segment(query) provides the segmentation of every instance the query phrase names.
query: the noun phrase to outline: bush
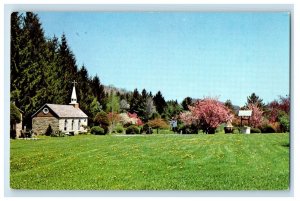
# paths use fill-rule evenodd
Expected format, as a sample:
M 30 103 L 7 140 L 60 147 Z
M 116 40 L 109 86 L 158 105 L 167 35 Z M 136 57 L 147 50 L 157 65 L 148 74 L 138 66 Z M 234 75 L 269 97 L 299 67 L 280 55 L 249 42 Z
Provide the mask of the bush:
M 56 132 L 52 132 L 50 136 L 53 137 L 65 137 L 65 133 L 61 131 L 54 131 Z
M 103 111 L 99 112 L 98 112 L 95 117 L 94 119 L 94 123 L 95 122 L 103 128 L 105 133 L 109 132 L 108 131 L 109 121 L 107 113 L 106 113 Z
M 192 125 L 188 126 L 184 126 L 179 128 L 179 133 L 186 134 L 198 134 L 198 128 L 196 126 Z
M 276 130 L 273 126 L 269 124 L 266 124 L 262 126 L 261 131 L 263 133 L 275 133 L 276 131 Z
M 290 123 L 289 122 L 289 117 L 286 113 L 282 113 L 278 118 L 280 125 L 280 129 L 281 127 L 282 132 L 289 132 Z
M 91 128 L 91 133 L 97 135 L 105 135 L 105 133 L 104 129 L 98 126 L 95 126 Z
M 19 110 L 16 106 L 15 104 L 11 103 L 10 104 L 10 123 L 13 124 L 20 123 L 21 121 L 21 114 Z
M 119 134 L 123 133 L 124 129 L 121 125 L 117 125 L 115 128 L 116 133 L 120 133 Z
M 85 129 L 87 133 L 90 133 L 91 131 L 90 127 L 86 125 L 82 125 L 82 126 L 84 129 L 84 131 Z
M 126 134 L 139 134 L 139 128 L 137 126 L 133 125 L 129 126 L 126 130 Z
M 234 127 L 232 133 L 233 134 L 239 134 L 240 132 L 240 131 L 238 127 Z
M 258 128 L 251 128 L 250 133 L 261 133 L 261 130 Z
M 16 130 L 11 129 L 10 132 L 10 138 L 15 139 L 16 139 Z
M 46 136 L 51 136 L 53 134 L 53 130 L 50 124 L 49 124 L 47 129 L 45 133 Z
M 147 124 L 145 124 L 142 128 L 140 133 L 152 134 L 153 132 L 152 128 Z

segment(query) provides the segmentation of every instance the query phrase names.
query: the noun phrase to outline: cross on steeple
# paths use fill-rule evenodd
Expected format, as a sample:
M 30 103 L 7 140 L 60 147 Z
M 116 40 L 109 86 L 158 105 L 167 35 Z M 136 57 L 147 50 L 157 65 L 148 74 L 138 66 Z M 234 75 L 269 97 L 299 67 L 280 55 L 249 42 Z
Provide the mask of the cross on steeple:
M 78 82 L 77 83 L 74 79 L 73 82 L 70 82 L 74 84 L 74 86 L 75 88 L 75 84 L 79 83 Z
M 75 85 L 77 82 L 74 80 L 72 83 L 74 84 L 71 97 L 71 103 L 69 104 L 77 104 L 77 98 L 76 94 Z

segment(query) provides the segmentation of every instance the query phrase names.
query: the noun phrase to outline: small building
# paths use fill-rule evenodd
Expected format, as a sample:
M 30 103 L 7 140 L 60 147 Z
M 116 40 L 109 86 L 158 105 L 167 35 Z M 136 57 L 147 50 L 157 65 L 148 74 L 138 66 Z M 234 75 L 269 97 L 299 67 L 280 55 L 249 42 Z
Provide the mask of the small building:
M 79 108 L 79 104 L 77 103 L 77 99 L 75 87 L 75 82 L 74 84 L 71 99 L 71 103 L 68 105 L 52 104 L 48 104 L 48 103 L 44 105 L 32 115 L 32 130 L 36 135 L 45 134 L 49 126 L 50 125 L 54 132 L 59 131 L 66 133 L 73 134 L 77 134 L 80 132 L 87 132 L 86 127 L 88 124 L 88 116 Z

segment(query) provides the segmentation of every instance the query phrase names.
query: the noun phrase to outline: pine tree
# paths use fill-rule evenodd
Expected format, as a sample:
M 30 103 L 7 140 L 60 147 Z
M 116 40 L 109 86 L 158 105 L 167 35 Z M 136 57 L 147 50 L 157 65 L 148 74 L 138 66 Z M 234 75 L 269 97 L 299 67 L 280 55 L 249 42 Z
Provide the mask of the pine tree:
M 62 69 L 63 72 L 62 77 L 63 81 L 62 90 L 69 93 L 65 93 L 64 102 L 66 103 L 70 101 L 69 98 L 70 97 L 72 92 L 72 88 L 70 87 L 70 83 L 75 80 L 76 80 L 77 69 L 76 60 L 73 53 L 72 52 L 68 46 L 67 41 L 65 34 L 63 34 L 61 38 L 61 44 L 59 45 L 59 49 L 58 53 L 59 57 L 59 64 Z
M 261 109 L 263 109 L 265 106 L 262 99 L 254 93 L 251 94 L 251 95 L 247 97 L 247 101 L 246 106 L 250 104 L 252 104 L 256 105 Z
M 164 111 L 167 105 L 165 100 L 160 91 L 158 91 L 156 95 L 153 98 L 154 103 L 156 107 L 157 112 L 161 115 Z
M 104 110 L 106 107 L 107 101 L 107 97 L 104 90 L 104 86 L 102 85 L 98 76 L 99 75 L 95 75 L 91 81 L 90 82 L 93 93 Z
M 19 106 L 20 91 L 21 85 L 20 87 L 19 78 L 20 80 L 19 75 L 21 73 L 20 64 L 20 42 L 22 35 L 21 22 L 21 18 L 18 12 L 13 12 L 11 15 L 11 41 L 10 46 L 11 50 L 11 54 L 10 58 L 11 68 L 10 67 L 11 72 L 10 76 L 11 80 L 10 84 L 11 92 L 11 101 L 17 102 L 15 103 Z
M 31 116 L 33 113 L 35 111 L 45 103 L 45 77 L 44 72 L 47 67 L 47 62 L 45 59 L 45 49 L 47 48 L 46 41 L 43 30 L 39 21 L 37 15 L 27 11 L 26 16 L 22 18 L 22 35 L 20 38 L 18 51 L 19 51 L 18 73 L 14 74 L 18 77 L 14 82 L 18 83 L 20 96 L 16 102 L 24 112 L 24 121 L 25 125 L 31 126 Z

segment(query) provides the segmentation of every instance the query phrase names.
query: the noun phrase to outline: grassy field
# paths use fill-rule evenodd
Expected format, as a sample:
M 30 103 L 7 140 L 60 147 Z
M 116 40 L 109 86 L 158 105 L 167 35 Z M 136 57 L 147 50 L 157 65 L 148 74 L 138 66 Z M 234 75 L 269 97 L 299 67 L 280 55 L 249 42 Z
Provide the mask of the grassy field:
M 39 140 L 11 140 L 10 179 L 11 188 L 16 189 L 78 189 L 91 190 L 96 189 L 123 190 L 127 189 L 138 190 L 256 190 L 284 190 L 289 188 L 289 134 L 258 134 L 244 135 L 240 134 L 230 135 L 221 134 L 209 135 L 200 134 L 196 135 L 153 135 L 131 136 L 99 136 L 87 135 L 57 138 L 45 137 Z

